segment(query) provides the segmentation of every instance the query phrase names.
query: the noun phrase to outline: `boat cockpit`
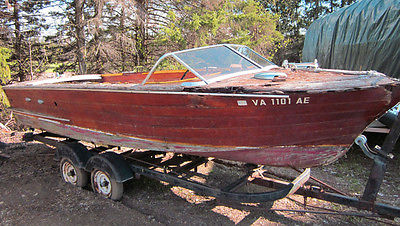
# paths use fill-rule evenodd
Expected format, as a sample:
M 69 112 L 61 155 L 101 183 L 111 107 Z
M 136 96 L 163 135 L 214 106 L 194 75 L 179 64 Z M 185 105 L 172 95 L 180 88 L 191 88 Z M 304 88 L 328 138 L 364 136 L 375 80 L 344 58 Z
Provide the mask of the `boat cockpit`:
M 279 67 L 258 53 L 246 46 L 231 44 L 220 44 L 196 48 L 186 50 L 167 53 L 160 57 L 151 70 L 147 73 L 135 73 L 130 72 L 118 74 L 103 75 L 105 82 L 130 82 L 142 85 L 152 85 L 156 84 L 171 85 L 180 85 L 185 87 L 190 86 L 200 86 L 245 74 L 249 74 L 267 70 Z
M 128 72 L 113 74 L 104 74 L 80 75 L 69 77 L 63 77 L 38 81 L 31 81 L 26 85 L 36 85 L 58 83 L 65 83 L 90 81 L 115 84 L 129 84 L 137 86 L 156 85 L 170 85 L 186 87 L 205 85 L 246 74 L 253 74 L 279 67 L 247 46 L 231 44 L 221 44 L 196 48 L 168 53 L 161 56 L 149 72 Z

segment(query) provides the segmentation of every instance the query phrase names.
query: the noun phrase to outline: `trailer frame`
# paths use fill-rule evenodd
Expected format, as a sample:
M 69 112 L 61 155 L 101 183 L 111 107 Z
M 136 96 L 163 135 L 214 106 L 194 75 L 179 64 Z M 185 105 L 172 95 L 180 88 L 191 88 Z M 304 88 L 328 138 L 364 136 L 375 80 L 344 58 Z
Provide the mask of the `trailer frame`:
M 221 199 L 244 203 L 253 203 L 273 201 L 284 198 L 289 195 L 294 194 L 340 204 L 375 213 L 382 217 L 393 219 L 400 216 L 400 208 L 376 202 L 376 197 L 383 179 L 386 168 L 386 162 L 391 153 L 383 150 L 392 150 L 400 134 L 400 123 L 397 119 L 384 143 L 383 148 L 375 148 L 377 152 L 373 152 L 374 164 L 362 198 L 353 197 L 342 194 L 323 183 L 318 186 L 314 184 L 304 185 L 310 176 L 310 168 L 306 169 L 296 178 L 291 182 L 271 177 L 262 167 L 250 164 L 248 173 L 231 183 L 221 188 L 209 186 L 190 179 L 191 176 L 207 176 L 196 171 L 197 167 L 210 161 L 221 161 L 216 159 L 174 153 L 172 157 L 166 160 L 160 157 L 168 153 L 157 151 L 129 152 L 118 154 L 108 150 L 116 147 L 111 146 L 101 146 L 86 150 L 79 141 L 47 132 L 36 134 L 27 134 L 26 141 L 35 140 L 56 148 L 56 160 L 66 156 L 79 167 L 89 172 L 94 166 L 87 165 L 94 156 L 105 156 L 112 164 L 99 162 L 113 168 L 110 174 L 119 183 L 143 176 L 166 182 L 172 185 L 183 187 L 194 191 L 201 195 L 212 196 Z M 254 184 L 277 190 L 260 193 L 243 193 L 234 191 L 247 184 Z

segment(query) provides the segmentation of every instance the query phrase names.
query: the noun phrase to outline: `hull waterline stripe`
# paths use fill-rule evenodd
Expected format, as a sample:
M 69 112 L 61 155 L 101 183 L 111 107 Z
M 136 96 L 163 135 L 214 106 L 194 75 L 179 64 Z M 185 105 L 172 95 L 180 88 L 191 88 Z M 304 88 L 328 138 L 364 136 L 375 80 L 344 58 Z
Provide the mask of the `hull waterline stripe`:
M 59 88 L 39 87 L 8 87 L 6 88 L 13 89 L 17 89 L 30 90 L 34 89 L 47 90 L 58 90 L 63 91 L 61 90 L 78 91 L 83 91 L 106 92 L 112 92 L 127 93 L 146 94 L 150 94 L 183 95 L 187 95 L 206 96 L 210 96 L 233 97 L 251 97 L 258 98 L 256 97 L 263 98 L 289 98 L 289 95 L 279 95 L 259 94 L 261 95 L 255 94 L 240 94 L 218 93 L 207 93 L 191 92 L 157 91 L 152 91 L 130 90 L 125 90 L 103 89 L 91 89 L 85 88 L 81 89 L 73 88 Z
M 11 108 L 12 111 L 16 114 L 24 115 L 28 116 L 35 117 L 43 119 L 45 118 L 46 119 L 58 120 L 59 121 L 70 122 L 70 120 L 68 119 L 59 118 L 55 117 L 49 116 L 38 114 L 27 112 L 22 111 Z
M 43 121 L 57 124 L 62 124 L 60 122 L 48 119 L 43 118 L 39 118 L 37 119 Z

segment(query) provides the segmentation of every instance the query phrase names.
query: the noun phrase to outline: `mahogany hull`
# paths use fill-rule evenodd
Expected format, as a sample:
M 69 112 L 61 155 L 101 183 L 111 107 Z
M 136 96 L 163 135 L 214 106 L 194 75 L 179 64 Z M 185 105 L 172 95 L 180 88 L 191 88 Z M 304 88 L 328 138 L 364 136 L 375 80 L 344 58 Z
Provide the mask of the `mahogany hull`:
M 398 87 L 394 87 L 392 92 L 382 87 L 359 90 L 314 93 L 298 92 L 279 95 L 202 93 L 155 91 L 53 88 L 22 88 L 15 87 L 4 89 L 19 120 L 23 124 L 80 140 L 112 145 L 168 151 L 274 166 L 310 167 L 330 163 L 344 154 L 357 136 L 361 133 L 368 124 L 398 101 Z

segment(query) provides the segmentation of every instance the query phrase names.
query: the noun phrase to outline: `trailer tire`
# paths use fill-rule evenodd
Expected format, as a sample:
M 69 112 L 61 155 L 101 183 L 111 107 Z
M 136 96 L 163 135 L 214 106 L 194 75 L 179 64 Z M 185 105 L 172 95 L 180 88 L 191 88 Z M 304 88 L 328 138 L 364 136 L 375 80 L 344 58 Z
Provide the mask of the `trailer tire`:
M 64 181 L 79 187 L 85 187 L 88 183 L 88 173 L 83 169 L 75 165 L 71 159 L 64 157 L 63 157 L 60 162 L 60 169 L 61 175 Z
M 91 182 L 93 191 L 102 195 L 115 201 L 119 201 L 122 198 L 123 194 L 123 183 L 121 182 L 117 182 L 115 178 L 111 177 L 109 173 L 104 170 L 99 170 L 101 169 L 94 168 L 94 169 L 91 173 Z

